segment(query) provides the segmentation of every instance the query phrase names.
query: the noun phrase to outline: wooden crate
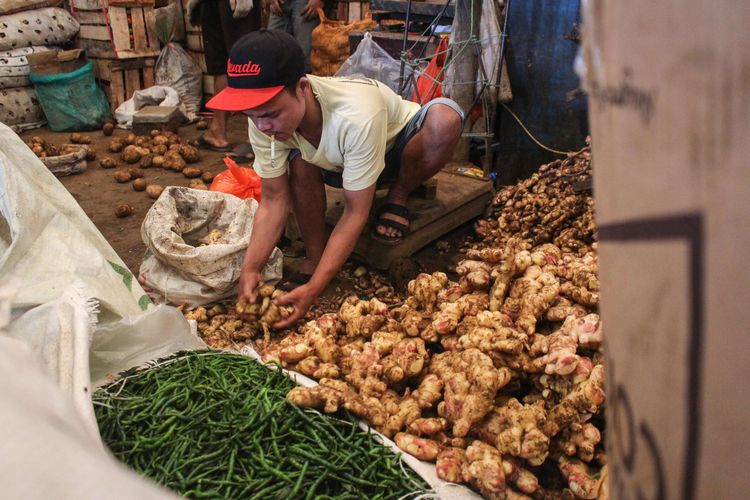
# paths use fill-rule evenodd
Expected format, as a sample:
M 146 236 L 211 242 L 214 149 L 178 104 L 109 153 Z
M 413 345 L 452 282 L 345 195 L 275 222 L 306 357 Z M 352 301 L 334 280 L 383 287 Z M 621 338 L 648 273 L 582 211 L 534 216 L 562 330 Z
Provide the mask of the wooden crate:
M 369 1 L 339 0 L 337 7 L 337 11 L 336 15 L 338 20 L 344 20 L 349 22 L 358 21 L 366 18 L 369 14 Z
M 104 91 L 107 96 L 113 111 L 124 101 L 131 98 L 134 92 L 154 85 L 154 71 L 155 57 L 143 57 L 145 58 L 116 59 L 89 58 L 94 64 L 94 75 L 100 79 Z
M 71 11 L 80 24 L 79 39 L 80 48 L 84 48 L 90 57 L 101 58 L 121 59 L 136 58 L 159 55 L 160 44 L 152 29 L 154 18 L 154 6 L 133 6 L 133 1 L 129 2 L 129 6 L 116 6 L 111 0 L 70 0 Z

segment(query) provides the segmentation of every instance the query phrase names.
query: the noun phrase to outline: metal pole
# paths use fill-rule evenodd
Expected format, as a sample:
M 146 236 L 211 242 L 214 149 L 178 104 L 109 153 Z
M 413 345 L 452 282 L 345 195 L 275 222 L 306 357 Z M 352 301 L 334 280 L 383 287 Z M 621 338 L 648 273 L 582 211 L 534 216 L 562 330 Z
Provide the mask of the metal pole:
M 473 43 L 478 41 L 482 0 L 456 0 L 456 4 L 454 24 L 452 60 L 451 64 L 456 64 L 454 89 L 451 96 L 459 105 L 464 112 L 468 121 L 475 98 L 475 84 L 477 68 L 477 51 L 472 47 L 463 46 L 463 51 L 459 44 Z M 470 141 L 469 137 L 462 137 L 457 145 L 453 160 L 460 163 L 468 163 Z

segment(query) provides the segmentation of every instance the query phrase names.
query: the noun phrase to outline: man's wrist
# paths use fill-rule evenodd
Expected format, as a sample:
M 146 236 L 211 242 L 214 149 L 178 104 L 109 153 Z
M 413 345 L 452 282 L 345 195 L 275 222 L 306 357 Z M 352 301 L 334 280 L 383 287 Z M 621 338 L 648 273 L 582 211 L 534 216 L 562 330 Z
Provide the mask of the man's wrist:
M 324 282 L 314 274 L 310 280 L 307 285 L 311 291 L 318 295 L 326 288 L 327 282 Z

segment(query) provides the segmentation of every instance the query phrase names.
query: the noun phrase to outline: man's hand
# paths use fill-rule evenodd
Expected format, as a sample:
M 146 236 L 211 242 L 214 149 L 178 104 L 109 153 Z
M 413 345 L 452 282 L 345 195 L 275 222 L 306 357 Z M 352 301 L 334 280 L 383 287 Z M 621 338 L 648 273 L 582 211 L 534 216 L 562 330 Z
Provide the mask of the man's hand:
M 239 283 L 238 302 L 243 300 L 249 303 L 254 303 L 256 300 L 256 289 L 259 283 L 262 279 L 262 274 L 257 271 L 243 268 L 240 277 Z
M 253 0 L 229 0 L 231 9 L 232 9 L 234 19 L 240 19 L 245 17 L 249 14 L 253 7 Z
M 285 305 L 290 305 L 294 307 L 294 312 L 287 318 L 271 326 L 276 329 L 284 329 L 303 317 L 318 297 L 319 292 L 308 284 L 297 287 L 292 291 L 276 299 L 275 302 L 278 306 Z
M 308 0 L 306 5 L 301 12 L 301 15 L 305 21 L 310 21 L 318 17 L 317 10 L 319 8 L 323 8 L 324 3 L 323 0 Z
M 269 5 L 271 13 L 272 13 L 277 16 L 282 16 L 283 14 L 282 8 L 284 4 L 284 0 L 270 0 Z

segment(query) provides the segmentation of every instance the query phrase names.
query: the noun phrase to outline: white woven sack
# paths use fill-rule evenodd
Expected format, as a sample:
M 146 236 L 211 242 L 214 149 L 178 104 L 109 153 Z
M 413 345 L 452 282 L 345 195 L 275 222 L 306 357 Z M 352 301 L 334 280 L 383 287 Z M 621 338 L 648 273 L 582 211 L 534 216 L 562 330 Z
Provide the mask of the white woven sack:
M 4 89 L 0 89 L 0 122 L 10 127 L 17 132 L 23 130 L 41 126 L 46 123 L 46 119 L 33 86 L 21 87 Z
M 77 20 L 66 10 L 56 7 L 44 8 L 0 16 L 0 50 L 11 50 L 19 48 L 42 45 L 62 45 L 73 39 L 78 33 L 80 26 Z
M 166 188 L 160 197 L 147 213 L 141 228 L 142 238 L 148 249 L 140 268 L 139 280 L 154 301 L 197 306 L 236 296 L 243 258 L 251 237 L 254 218 L 258 205 L 254 199 L 243 200 L 230 194 L 198 190 L 176 186 Z M 263 280 L 270 282 L 278 280 L 282 277 L 283 256 L 279 249 L 275 247 L 263 271 Z M 217 242 L 206 246 L 200 246 L 199 240 L 215 229 L 223 234 Z
M 23 48 L 5 51 L 0 51 L 0 89 L 7 88 L 31 86 L 28 75 L 29 75 L 29 66 L 26 56 L 33 53 L 54 50 L 54 47 L 44 46 L 33 46 Z

